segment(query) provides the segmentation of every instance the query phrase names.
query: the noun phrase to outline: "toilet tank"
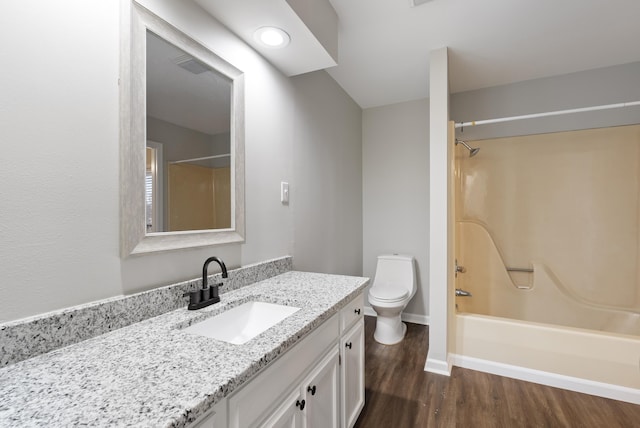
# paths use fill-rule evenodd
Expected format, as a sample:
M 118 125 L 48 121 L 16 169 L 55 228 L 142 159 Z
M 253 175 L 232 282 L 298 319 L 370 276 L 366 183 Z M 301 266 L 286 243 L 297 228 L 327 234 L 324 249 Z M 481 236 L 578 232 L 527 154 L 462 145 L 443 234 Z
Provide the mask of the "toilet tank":
M 405 255 L 380 255 L 378 258 L 375 276 L 373 286 L 394 287 L 402 287 L 408 289 L 411 295 L 415 294 L 416 288 L 416 283 L 414 261 L 413 257 Z

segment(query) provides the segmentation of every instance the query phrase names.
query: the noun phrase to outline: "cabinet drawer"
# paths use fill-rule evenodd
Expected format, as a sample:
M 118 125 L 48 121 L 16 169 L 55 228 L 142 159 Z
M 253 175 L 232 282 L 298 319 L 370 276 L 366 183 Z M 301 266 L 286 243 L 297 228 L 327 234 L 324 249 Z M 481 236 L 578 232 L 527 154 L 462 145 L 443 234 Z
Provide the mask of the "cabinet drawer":
M 364 314 L 364 294 L 362 293 L 344 307 L 340 312 L 340 334 L 344 333 L 347 330 L 359 320 L 363 318 Z
M 325 352 L 330 346 L 335 344 L 337 340 L 339 327 L 339 317 L 335 315 L 324 323 L 303 340 L 258 374 L 239 390 L 231 395 L 228 400 L 228 419 L 229 427 L 236 428 L 253 426 L 263 418 L 268 410 L 273 410 L 273 406 L 280 401 L 282 396 L 290 391 L 295 382 L 299 382 L 301 378 Z

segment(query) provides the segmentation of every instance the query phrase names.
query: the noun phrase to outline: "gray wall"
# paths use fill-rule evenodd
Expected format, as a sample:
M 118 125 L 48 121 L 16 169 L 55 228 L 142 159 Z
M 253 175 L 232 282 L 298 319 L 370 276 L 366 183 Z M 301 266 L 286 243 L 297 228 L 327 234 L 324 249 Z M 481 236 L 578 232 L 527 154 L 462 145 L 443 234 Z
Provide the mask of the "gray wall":
M 410 320 L 425 323 L 429 310 L 429 291 L 428 287 L 429 271 L 429 99 L 415 101 L 367 109 L 363 113 L 363 272 L 365 276 L 374 277 L 378 255 L 396 253 L 412 255 L 416 260 L 418 291 L 404 312 L 416 316 Z
M 534 80 L 454 94 L 451 97 L 451 119 L 457 122 L 463 122 L 594 106 L 640 100 L 640 62 Z M 459 128 L 456 133 L 458 138 L 472 140 L 573 130 L 632 124 L 640 123 L 640 107 L 624 108 L 517 121 L 508 123 L 485 125 L 464 128 L 464 133 Z
M 362 275 L 362 143 L 362 110 L 326 73 L 318 74 L 312 73 L 293 78 L 292 82 L 296 91 L 297 121 L 294 126 L 293 169 L 294 180 L 290 188 L 294 214 L 294 267 L 299 270 L 358 275 Z
M 130 293 L 197 276 L 207 255 L 220 255 L 231 267 L 291 254 L 308 270 L 332 270 L 339 273 L 360 273 L 362 258 L 344 254 L 344 247 L 356 252 L 361 244 L 361 212 L 359 203 L 340 205 L 345 211 L 329 210 L 315 228 L 297 216 L 318 210 L 305 205 L 323 199 L 318 186 L 308 187 L 309 195 L 297 198 L 293 192 L 290 206 L 281 205 L 279 195 L 280 181 L 289 180 L 294 190 L 299 182 L 322 183 L 326 178 L 325 169 L 337 163 L 342 171 L 359 171 L 361 138 L 357 107 L 324 72 L 311 73 L 297 82 L 287 78 L 193 3 L 170 0 L 146 0 L 141 2 L 246 73 L 246 243 L 141 256 L 122 260 L 119 256 L 119 12 L 119 1 L 39 3 L 36 10 L 27 2 L 13 0 L 3 3 L 3 16 L 11 17 L 0 26 L 0 38 L 13 41 L 4 45 L 6 58 L 13 58 L 2 67 L 0 83 L 0 137 L 5 161 L 0 171 L 0 322 L 11 320 L 113 296 Z M 351 185 L 337 186 L 329 199 L 356 201 L 362 197 L 357 182 Z M 314 243 L 324 241 L 327 229 L 345 218 L 350 220 L 340 240 L 328 241 L 320 253 Z M 319 161 L 311 153 L 333 136 L 339 136 L 340 145 L 334 147 L 328 157 Z M 345 120 L 333 122 L 335 111 L 349 112 Z M 332 121 L 332 134 L 324 134 L 328 121 Z M 47 72 L 42 74 L 42 64 L 47 64 Z
M 373 275 L 375 253 L 391 251 L 423 253 L 429 238 L 423 231 L 429 220 L 423 200 L 427 202 L 428 150 L 427 116 L 421 101 L 365 111 L 361 124 L 356 106 L 323 71 L 288 79 L 193 3 L 170 0 L 145 0 L 141 2 L 246 73 L 246 169 L 247 243 L 173 252 L 124 259 L 119 258 L 119 151 L 118 146 L 119 2 L 91 2 L 39 3 L 36 11 L 27 1 L 11 0 L 4 3 L 0 37 L 13 42 L 2 45 L 9 59 L 0 72 L 0 137 L 5 161 L 0 171 L 0 322 L 196 277 L 206 256 L 216 254 L 234 267 L 292 253 L 298 269 L 358 274 L 364 261 L 366 275 Z M 639 63 L 452 95 L 452 119 L 473 120 L 640 99 Z M 471 139 L 638 122 L 640 114 L 636 108 L 601 113 L 515 124 L 497 130 L 490 127 L 466 129 L 462 137 Z M 401 246 L 385 231 L 400 224 L 383 214 L 399 203 L 400 190 L 372 197 L 377 167 L 387 157 L 396 163 L 388 175 L 391 182 L 410 183 L 409 211 L 394 216 L 410 217 L 415 229 Z M 280 181 L 290 181 L 292 198 L 289 206 L 279 203 Z M 407 312 L 420 314 L 427 302 L 415 299 Z M 426 265 L 419 265 L 423 293 L 428 272 Z M 393 170 L 410 172 L 394 178 Z M 42 64 L 47 64 L 47 72 L 42 74 Z
M 152 117 L 147 117 L 147 140 L 163 143 L 163 157 L 165 162 L 190 159 L 215 155 L 220 154 L 229 153 L 230 149 L 229 141 L 230 137 L 230 133 L 211 135 L 180 126 Z M 221 158 L 204 161 L 192 162 L 192 163 L 212 168 L 217 167 L 230 166 L 229 158 Z

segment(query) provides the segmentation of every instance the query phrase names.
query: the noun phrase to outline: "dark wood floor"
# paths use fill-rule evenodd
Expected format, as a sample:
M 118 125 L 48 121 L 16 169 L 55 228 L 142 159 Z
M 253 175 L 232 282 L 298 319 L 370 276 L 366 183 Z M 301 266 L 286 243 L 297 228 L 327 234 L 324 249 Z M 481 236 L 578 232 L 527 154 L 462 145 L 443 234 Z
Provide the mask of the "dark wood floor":
M 450 377 L 425 372 L 424 367 L 428 346 L 428 327 L 409 323 L 406 337 L 400 344 L 389 346 L 381 345 L 374 341 L 375 317 L 366 317 L 365 322 L 366 359 L 365 363 L 366 401 L 365 406 L 356 424 L 356 428 L 450 427 L 471 427 L 475 428 L 492 427 L 575 427 L 614 428 L 640 427 L 640 406 L 465 369 L 454 367 Z

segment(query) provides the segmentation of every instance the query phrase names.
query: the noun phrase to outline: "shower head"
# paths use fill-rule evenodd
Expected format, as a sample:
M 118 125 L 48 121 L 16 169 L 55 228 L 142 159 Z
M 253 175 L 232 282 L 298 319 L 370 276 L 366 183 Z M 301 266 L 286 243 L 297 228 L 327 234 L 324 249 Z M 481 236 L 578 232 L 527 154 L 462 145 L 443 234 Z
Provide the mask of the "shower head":
M 455 142 L 456 146 L 457 144 L 461 144 L 468 149 L 470 153 L 469 156 L 469 157 L 473 157 L 474 156 L 479 152 L 480 148 L 473 148 L 471 147 L 464 141 L 456 139 Z

